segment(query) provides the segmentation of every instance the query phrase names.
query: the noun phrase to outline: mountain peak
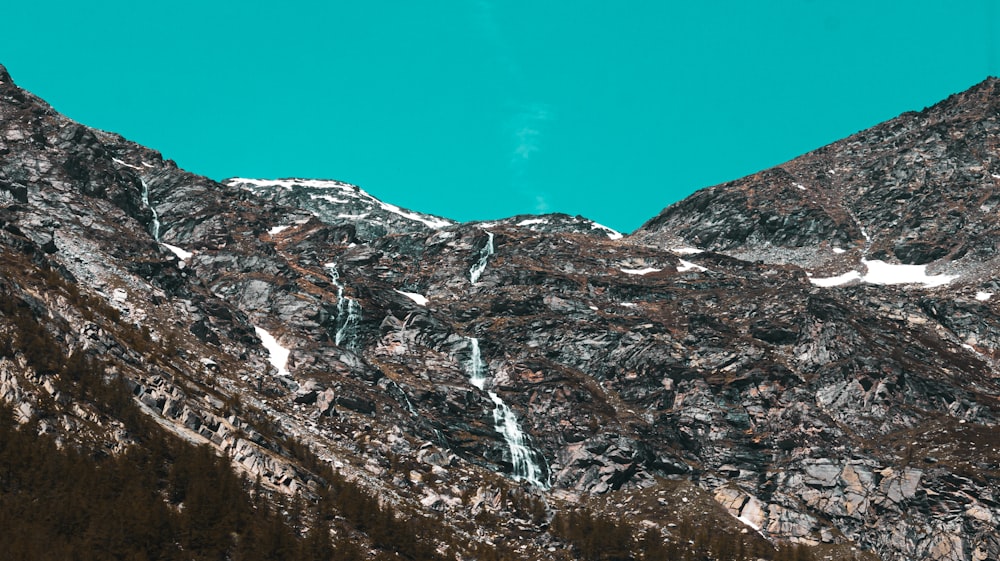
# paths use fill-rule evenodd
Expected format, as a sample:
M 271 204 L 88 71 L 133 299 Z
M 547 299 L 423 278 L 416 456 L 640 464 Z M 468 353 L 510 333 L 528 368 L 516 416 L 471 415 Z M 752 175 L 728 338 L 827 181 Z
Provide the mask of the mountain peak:
M 925 114 L 953 118 L 960 113 L 970 113 L 978 115 L 1000 106 L 1000 79 L 989 75 L 987 78 L 963 91 L 949 96 L 945 99 L 925 109 L 921 114 Z
M 637 231 L 633 238 L 654 244 L 688 244 L 741 258 L 799 265 L 821 278 L 853 274 L 865 279 L 866 262 L 879 261 L 900 265 L 925 266 L 970 280 L 990 275 L 1000 264 L 1000 225 L 995 216 L 1000 204 L 1000 97 L 1000 81 L 992 77 L 919 113 L 909 112 L 760 173 L 703 190 L 661 212 Z

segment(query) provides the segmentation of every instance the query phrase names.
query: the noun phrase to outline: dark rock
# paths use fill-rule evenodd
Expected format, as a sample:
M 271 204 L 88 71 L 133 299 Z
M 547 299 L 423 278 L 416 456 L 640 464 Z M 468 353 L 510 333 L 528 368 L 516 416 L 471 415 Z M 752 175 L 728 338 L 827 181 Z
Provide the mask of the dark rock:
M 205 319 L 202 319 L 195 322 L 190 326 L 189 331 L 193 334 L 200 340 L 205 343 L 216 345 L 220 343 L 218 336 L 209 326 Z
M 767 322 L 756 322 L 751 329 L 751 334 L 756 338 L 777 345 L 784 345 L 794 343 L 798 337 L 798 332 L 788 327 L 771 324 Z
M 351 396 L 336 396 L 336 403 L 342 407 L 364 414 L 372 414 L 375 410 L 375 402 L 372 400 Z
M 18 203 L 27 204 L 28 202 L 28 196 L 27 187 L 23 185 L 15 183 L 10 183 L 0 180 L 0 190 L 4 191 L 10 194 L 11 198 Z

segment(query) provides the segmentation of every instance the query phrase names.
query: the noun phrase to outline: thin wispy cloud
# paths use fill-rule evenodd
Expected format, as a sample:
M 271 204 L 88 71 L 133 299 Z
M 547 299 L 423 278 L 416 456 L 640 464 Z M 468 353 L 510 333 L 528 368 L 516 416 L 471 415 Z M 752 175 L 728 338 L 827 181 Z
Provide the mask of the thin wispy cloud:
M 549 211 L 550 207 L 544 195 L 542 194 L 536 194 L 536 200 L 535 211 L 540 214 L 545 213 Z
M 546 213 L 550 208 L 543 193 L 531 178 L 531 166 L 543 149 L 544 132 L 547 128 L 546 124 L 554 117 L 551 111 L 545 104 L 535 103 L 523 107 L 514 113 L 509 121 L 512 146 L 509 161 L 512 187 L 524 196 L 535 199 L 534 209 L 536 213 Z
M 532 159 L 542 148 L 542 140 L 545 123 L 552 119 L 552 112 L 546 105 L 539 103 L 535 103 L 518 108 L 510 120 L 509 125 L 513 142 L 513 148 L 510 160 L 511 167 L 516 175 L 521 175 L 526 171 L 526 167 Z
M 477 0 L 474 4 L 475 10 L 474 17 L 482 36 L 493 53 L 495 65 L 506 75 L 505 82 L 510 89 L 508 93 L 509 116 L 504 121 L 505 132 L 510 140 L 509 165 L 511 175 L 512 187 L 530 200 L 535 199 L 535 212 L 545 212 L 550 208 L 543 194 L 530 183 L 529 166 L 542 150 L 547 124 L 555 116 L 552 108 L 546 103 L 533 99 L 531 95 L 525 93 L 525 81 L 523 71 L 513 56 L 513 52 L 504 36 L 495 12 L 494 4 L 488 0 Z

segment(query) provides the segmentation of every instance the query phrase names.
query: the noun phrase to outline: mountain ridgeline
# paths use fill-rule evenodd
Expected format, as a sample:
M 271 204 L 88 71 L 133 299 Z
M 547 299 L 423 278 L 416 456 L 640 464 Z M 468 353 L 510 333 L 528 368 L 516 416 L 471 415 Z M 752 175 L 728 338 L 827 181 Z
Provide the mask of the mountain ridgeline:
M 1000 558 L 1000 433 L 997 429 L 1000 388 L 1000 272 L 1000 82 L 991 79 L 918 113 L 909 113 L 767 171 L 694 193 L 626 237 L 584 218 L 557 214 L 461 223 L 388 204 L 352 185 L 333 180 L 232 178 L 221 183 L 183 171 L 155 151 L 71 121 L 16 85 L 0 66 L 0 512 L 6 549 L 21 558 L 138 559 L 744 560 L 759 559 L 983 561 Z

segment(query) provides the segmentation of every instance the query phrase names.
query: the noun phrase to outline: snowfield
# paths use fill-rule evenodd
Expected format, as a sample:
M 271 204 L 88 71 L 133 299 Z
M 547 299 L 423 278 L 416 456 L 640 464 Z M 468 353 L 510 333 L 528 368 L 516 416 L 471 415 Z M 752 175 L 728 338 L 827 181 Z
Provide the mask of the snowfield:
M 187 251 L 183 249 L 173 245 L 161 242 L 161 244 L 176 255 L 181 261 L 185 261 L 189 260 L 193 256 L 193 252 Z
M 426 306 L 428 302 L 428 298 L 422 295 L 417 293 L 407 292 L 399 290 L 396 290 L 396 292 L 407 297 L 412 300 L 416 303 L 421 306 Z
M 635 275 L 644 275 L 648 274 L 662 271 L 662 269 L 649 267 L 647 268 L 639 269 L 621 268 L 620 270 L 626 274 Z
M 287 362 L 290 354 L 290 350 L 280 345 L 275 338 L 267 331 L 259 327 L 254 326 L 255 331 L 262 341 L 262 344 L 269 353 L 269 361 L 278 371 L 278 376 L 289 376 L 290 372 L 287 368 Z
M 920 284 L 927 288 L 931 288 L 945 285 L 958 278 L 958 275 L 928 275 L 926 271 L 926 265 L 912 265 L 888 263 L 880 260 L 870 260 L 862 259 L 861 263 L 866 267 L 867 273 L 863 275 L 857 271 L 850 271 L 834 277 L 818 278 L 810 278 L 810 282 L 817 286 L 830 287 L 843 285 L 858 280 L 869 284 L 886 285 Z

